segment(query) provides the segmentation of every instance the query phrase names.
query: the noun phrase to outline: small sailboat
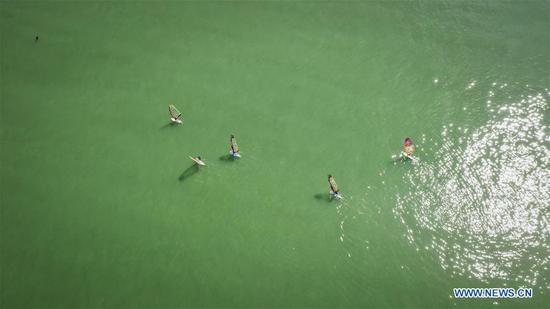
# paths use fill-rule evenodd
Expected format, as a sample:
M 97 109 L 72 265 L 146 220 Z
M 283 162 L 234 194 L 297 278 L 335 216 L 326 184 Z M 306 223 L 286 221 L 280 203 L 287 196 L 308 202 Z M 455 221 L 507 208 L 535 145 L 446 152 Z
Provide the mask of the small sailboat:
M 177 109 L 174 105 L 169 105 L 169 110 L 170 116 L 171 121 L 175 123 L 182 124 L 183 121 L 182 116 L 182 115 Z
M 231 135 L 230 140 L 230 152 L 229 150 L 230 155 L 234 157 L 239 158 L 241 157 L 240 151 L 235 138 L 234 135 Z

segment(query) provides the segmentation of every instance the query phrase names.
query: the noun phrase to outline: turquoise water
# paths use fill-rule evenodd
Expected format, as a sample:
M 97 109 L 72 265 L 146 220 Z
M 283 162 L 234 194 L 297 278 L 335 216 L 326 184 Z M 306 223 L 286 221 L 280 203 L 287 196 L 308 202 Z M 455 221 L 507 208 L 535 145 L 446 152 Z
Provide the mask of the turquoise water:
M 0 2 L 1 196 L 0 303 L 2 307 L 356 307 L 379 308 L 543 308 L 549 302 L 550 223 L 548 109 L 550 76 L 549 1 L 279 2 L 160 2 Z M 502 287 L 533 287 L 534 299 L 459 300 L 452 296 L 452 287 Z M 393 161 L 407 135 L 418 145 L 418 163 Z M 329 200 L 326 176 L 333 174 L 345 199 Z M 244 157 L 233 161 L 227 159 L 230 134 L 235 134 Z M 167 104 L 175 104 L 183 114 L 184 125 L 169 126 Z M 193 167 L 189 155 L 201 155 L 208 165 L 198 170 Z

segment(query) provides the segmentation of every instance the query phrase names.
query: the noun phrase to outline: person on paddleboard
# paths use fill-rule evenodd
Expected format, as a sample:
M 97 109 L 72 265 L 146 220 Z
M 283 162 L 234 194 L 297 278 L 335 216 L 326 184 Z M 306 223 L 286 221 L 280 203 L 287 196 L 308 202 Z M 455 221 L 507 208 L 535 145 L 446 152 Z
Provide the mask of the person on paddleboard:
M 236 142 L 235 136 L 232 133 L 230 136 L 230 155 L 234 157 L 239 157 L 242 155 L 240 155 L 238 146 Z
M 339 190 L 337 185 L 332 175 L 329 174 L 328 176 L 328 180 L 330 188 L 330 192 L 329 192 L 331 196 L 339 196 Z
M 410 137 L 406 137 L 404 141 L 403 148 L 402 153 L 403 151 L 404 156 L 409 157 L 409 158 L 412 157 L 416 150 L 416 146 L 414 145 L 412 140 Z

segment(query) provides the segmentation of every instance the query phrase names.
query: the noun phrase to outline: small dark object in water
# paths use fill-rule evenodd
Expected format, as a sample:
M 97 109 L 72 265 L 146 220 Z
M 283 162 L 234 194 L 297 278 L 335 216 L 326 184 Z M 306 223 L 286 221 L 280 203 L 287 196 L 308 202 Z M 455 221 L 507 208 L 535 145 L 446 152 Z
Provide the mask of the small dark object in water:
M 39 36 L 36 36 L 35 39 L 35 43 L 37 43 L 39 39 Z

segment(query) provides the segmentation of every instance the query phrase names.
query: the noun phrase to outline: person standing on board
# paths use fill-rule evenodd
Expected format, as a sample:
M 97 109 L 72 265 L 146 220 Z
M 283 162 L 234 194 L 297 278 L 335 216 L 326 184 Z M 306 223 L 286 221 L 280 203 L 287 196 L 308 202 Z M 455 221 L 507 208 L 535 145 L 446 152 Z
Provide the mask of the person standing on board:
M 341 195 L 339 194 L 339 190 L 337 185 L 332 175 L 329 174 L 328 176 L 328 180 L 330 188 L 330 192 L 329 193 L 331 197 L 341 198 Z

